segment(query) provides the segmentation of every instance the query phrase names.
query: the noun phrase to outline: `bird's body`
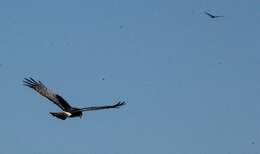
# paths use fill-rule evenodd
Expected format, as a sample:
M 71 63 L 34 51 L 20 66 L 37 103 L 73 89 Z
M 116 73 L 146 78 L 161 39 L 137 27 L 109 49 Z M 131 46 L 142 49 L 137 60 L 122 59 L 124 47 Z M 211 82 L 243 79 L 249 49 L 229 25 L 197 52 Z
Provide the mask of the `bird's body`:
M 83 113 L 83 112 L 76 109 L 69 112 L 67 111 L 59 112 L 50 112 L 50 114 L 60 119 L 65 120 L 67 118 L 78 117 L 82 117 Z
M 41 95 L 47 98 L 54 103 L 64 111 L 60 112 L 50 112 L 50 114 L 60 119 L 64 120 L 68 118 L 77 117 L 82 117 L 83 113 L 83 112 L 88 111 L 100 110 L 104 109 L 117 108 L 123 105 L 125 105 L 125 102 L 119 102 L 113 105 L 95 106 L 91 107 L 79 108 L 73 107 L 64 99 L 59 95 L 51 91 L 40 81 L 35 81 L 35 80 L 31 78 L 29 79 L 25 78 L 24 81 L 24 85 L 29 87 L 33 89 L 39 93 Z

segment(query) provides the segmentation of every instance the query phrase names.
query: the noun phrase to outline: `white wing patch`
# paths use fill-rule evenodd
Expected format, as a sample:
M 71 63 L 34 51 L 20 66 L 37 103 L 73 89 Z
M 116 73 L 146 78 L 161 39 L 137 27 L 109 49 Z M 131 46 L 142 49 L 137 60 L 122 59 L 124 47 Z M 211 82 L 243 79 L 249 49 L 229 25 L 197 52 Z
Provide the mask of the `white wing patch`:
M 70 112 L 63 111 L 63 113 L 65 113 L 68 117 L 72 115 Z

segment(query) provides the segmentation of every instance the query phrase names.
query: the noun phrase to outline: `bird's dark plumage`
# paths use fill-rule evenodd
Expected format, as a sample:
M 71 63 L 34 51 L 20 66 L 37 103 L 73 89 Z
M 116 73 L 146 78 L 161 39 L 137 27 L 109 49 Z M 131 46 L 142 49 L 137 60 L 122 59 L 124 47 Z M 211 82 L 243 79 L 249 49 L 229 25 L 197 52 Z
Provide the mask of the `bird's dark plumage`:
M 29 87 L 33 89 L 43 96 L 47 98 L 54 103 L 64 111 L 68 111 L 71 107 L 62 97 L 57 94 L 56 94 L 48 89 L 47 88 L 41 81 L 36 81 L 32 78 L 29 79 L 25 78 L 24 81 L 24 85 Z
M 208 12 L 205 11 L 204 13 L 210 17 L 213 18 L 225 17 L 223 16 L 219 16 L 213 15 Z
M 127 104 L 124 102 L 119 102 L 115 104 L 110 106 L 109 105 L 107 106 L 97 106 L 91 107 L 81 108 L 80 111 L 89 111 L 100 110 L 104 109 L 117 108 L 121 106 Z
M 62 120 L 64 120 L 69 116 L 67 114 L 63 112 L 59 112 L 55 113 L 54 112 L 50 112 L 50 114 Z
M 113 105 L 97 106 L 88 107 L 82 108 L 77 108 L 73 107 L 63 98 L 59 95 L 49 90 L 41 81 L 37 81 L 32 78 L 25 78 L 23 82 L 24 82 L 24 85 L 29 87 L 33 89 L 39 93 L 41 95 L 47 98 L 54 103 L 63 110 L 63 112 L 59 112 L 53 113 L 55 112 L 50 112 L 50 114 L 60 119 L 64 120 L 69 117 L 80 117 L 82 116 L 84 111 L 89 111 L 100 110 L 104 109 L 117 108 L 121 106 L 127 104 L 124 102 L 119 102 Z

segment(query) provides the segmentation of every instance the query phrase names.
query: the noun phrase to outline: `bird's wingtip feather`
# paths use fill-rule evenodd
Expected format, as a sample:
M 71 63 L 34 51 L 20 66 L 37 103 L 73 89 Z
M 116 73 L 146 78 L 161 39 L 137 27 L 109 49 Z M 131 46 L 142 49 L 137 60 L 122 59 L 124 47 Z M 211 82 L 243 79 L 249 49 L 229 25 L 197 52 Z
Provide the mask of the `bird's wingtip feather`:
M 126 102 L 124 101 L 120 102 L 122 101 L 120 101 L 114 105 L 114 107 L 119 108 L 121 106 L 126 105 Z

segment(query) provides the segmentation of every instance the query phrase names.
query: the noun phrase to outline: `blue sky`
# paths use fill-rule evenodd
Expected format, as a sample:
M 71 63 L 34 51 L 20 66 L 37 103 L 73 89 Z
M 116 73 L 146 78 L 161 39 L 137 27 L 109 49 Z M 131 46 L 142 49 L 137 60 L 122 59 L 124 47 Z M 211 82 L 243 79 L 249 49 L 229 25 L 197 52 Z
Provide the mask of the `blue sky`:
M 105 154 L 156 154 L 160 153 L 167 154 L 260 154 L 260 125 L 259 121 L 260 113 L 260 75 L 259 71 L 260 61 L 260 29 L 259 1 L 229 0 L 214 1 L 210 0 L 155 1 L 141 0 L 121 1 L 117 0 L 107 1 L 70 1 L 66 0 L 24 1 L 12 0 L 14 1 L 0 1 L 0 39 L 1 109 L 0 153 L 11 154 L 19 153 L 34 154 Z M 118 110 L 101 111 L 86 113 L 82 119 L 77 118 L 62 121 L 51 116 L 49 111 L 60 111 L 56 106 L 30 89 L 22 85 L 23 77 L 32 77 L 41 81 L 54 91 L 60 94 L 73 105 L 82 107 L 86 106 L 110 104 L 115 101 L 127 101 L 127 105 Z M 226 17 L 213 20 L 204 15 L 205 10 L 217 15 L 223 15 Z

